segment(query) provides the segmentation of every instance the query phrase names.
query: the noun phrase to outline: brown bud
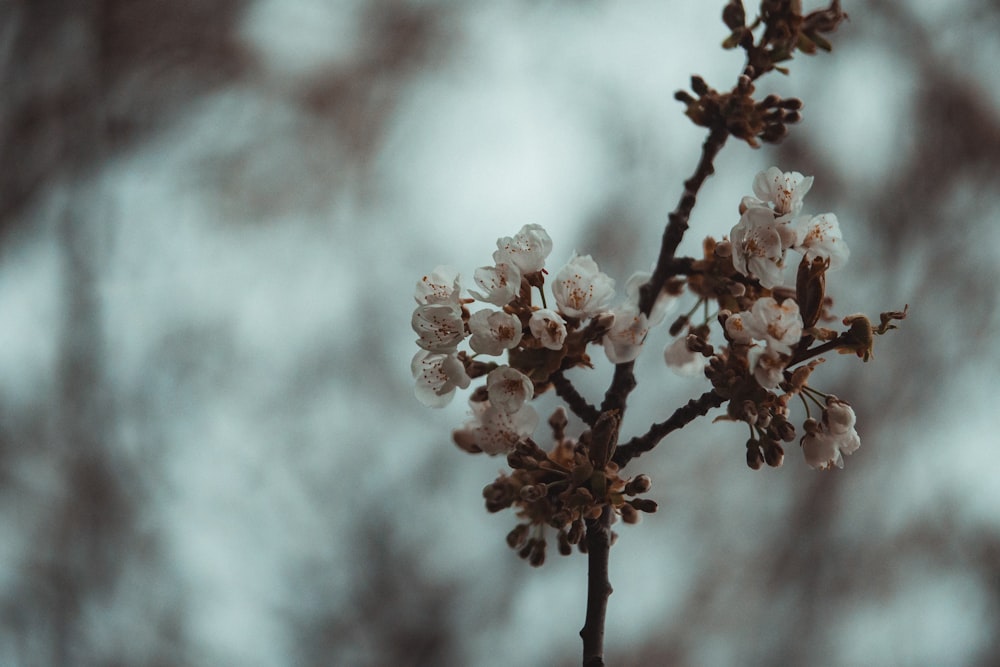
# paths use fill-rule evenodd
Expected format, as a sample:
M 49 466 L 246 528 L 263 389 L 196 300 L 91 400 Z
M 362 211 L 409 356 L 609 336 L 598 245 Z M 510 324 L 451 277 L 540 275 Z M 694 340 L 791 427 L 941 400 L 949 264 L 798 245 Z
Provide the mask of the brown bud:
M 637 510 L 646 513 L 656 513 L 658 506 L 656 502 L 652 500 L 644 498 L 635 498 L 626 502 Z
M 757 440 L 751 439 L 747 443 L 747 452 L 746 456 L 747 464 L 752 470 L 758 470 L 763 466 L 764 459 Z
M 651 478 L 645 474 L 638 475 L 627 483 L 624 489 L 624 493 L 627 495 L 635 495 L 647 492 L 651 487 Z
M 745 26 L 746 20 L 745 11 L 741 0 L 731 0 L 724 8 L 722 17 L 725 24 L 732 31 Z
M 622 520 L 627 524 L 637 524 L 640 520 L 640 513 L 630 504 L 625 502 L 619 509 Z
M 764 458 L 768 465 L 772 467 L 780 467 L 783 462 L 784 452 L 782 447 L 779 443 L 771 441 L 767 443 L 764 448 Z
M 529 528 L 529 524 L 519 524 L 507 534 L 506 540 L 509 547 L 513 549 L 518 549 L 524 545 L 527 539 Z
M 710 89 L 702 77 L 694 74 L 691 78 L 691 88 L 697 95 L 702 96 L 706 95 Z

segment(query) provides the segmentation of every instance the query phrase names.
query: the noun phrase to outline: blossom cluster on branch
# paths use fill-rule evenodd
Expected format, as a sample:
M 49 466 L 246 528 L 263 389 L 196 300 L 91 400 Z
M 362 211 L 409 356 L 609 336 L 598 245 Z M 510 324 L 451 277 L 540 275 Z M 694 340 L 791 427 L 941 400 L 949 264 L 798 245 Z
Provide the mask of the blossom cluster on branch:
M 692 93 L 676 93 L 694 123 L 710 128 L 697 169 L 669 220 L 654 271 L 634 274 L 626 283 L 624 298 L 616 301 L 614 280 L 600 270 L 593 256 L 575 253 L 551 277 L 545 266 L 554 242 L 539 224 L 526 224 L 514 236 L 498 238 L 491 264 L 474 269 L 475 288 L 464 291 L 456 269 L 440 266 L 417 281 L 412 325 L 420 349 L 411 363 L 417 398 L 429 407 L 442 407 L 479 379 L 469 397 L 470 418 L 452 434 L 455 444 L 467 453 L 505 454 L 510 468 L 483 490 L 489 511 L 514 508 L 520 521 L 507 542 L 534 566 L 544 562 L 547 526 L 555 530 L 560 553 L 586 549 L 583 532 L 617 516 L 630 523 L 657 508 L 654 501 L 638 497 L 651 488 L 648 476 L 626 477 L 621 471 L 633 459 L 655 448 L 666 436 L 713 409 L 725 407 L 720 420 L 744 423 L 749 432 L 745 461 L 751 469 L 782 465 L 787 444 L 798 441 L 806 465 L 818 469 L 840 468 L 861 445 L 851 404 L 810 384 L 824 353 L 854 354 L 868 362 L 876 339 L 906 316 L 906 309 L 882 313 L 876 326 L 863 314 L 833 317 L 833 300 L 827 293 L 827 273 L 845 265 L 851 255 L 835 213 L 805 213 L 805 201 L 814 177 L 772 167 L 756 175 L 737 207 L 736 223 L 722 239 L 706 237 L 701 258 L 675 258 L 700 186 L 713 170 L 713 160 L 729 135 L 753 145 L 780 140 L 801 117 L 802 101 L 770 95 L 756 101 L 754 81 L 794 55 L 830 49 L 826 38 L 846 17 L 837 1 L 805 16 L 795 0 L 763 0 L 757 19 L 748 24 L 742 2 L 730 0 L 722 17 L 731 34 L 723 46 L 746 50 L 748 63 L 729 92 L 718 92 L 697 75 L 691 78 Z M 711 388 L 644 432 L 618 444 L 621 421 L 636 380 L 632 370 L 651 329 L 662 324 L 686 293 L 694 303 L 668 326 L 673 340 L 662 353 L 667 367 L 682 375 L 704 375 Z M 591 368 L 590 347 L 598 346 L 617 369 L 601 404 L 591 404 L 566 374 L 574 368 Z M 534 441 L 540 418 L 531 402 L 551 388 L 565 404 L 548 419 L 553 445 L 546 451 Z M 569 436 L 566 408 L 584 423 L 583 433 Z M 801 422 L 792 417 L 792 400 L 800 401 L 806 413 Z M 793 258 L 798 263 L 793 281 L 785 273 Z

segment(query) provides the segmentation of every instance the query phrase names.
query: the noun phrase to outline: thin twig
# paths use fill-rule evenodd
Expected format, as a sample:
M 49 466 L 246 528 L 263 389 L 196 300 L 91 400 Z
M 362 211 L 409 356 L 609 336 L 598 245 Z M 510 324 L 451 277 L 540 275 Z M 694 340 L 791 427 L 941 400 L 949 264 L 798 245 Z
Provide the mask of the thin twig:
M 608 576 L 608 569 L 611 534 L 610 524 L 614 513 L 611 507 L 606 505 L 598 519 L 588 521 L 586 537 L 588 553 L 588 592 L 585 624 L 580 632 L 583 643 L 583 667 L 603 667 L 605 621 L 608 599 L 613 591 Z
M 698 417 L 706 414 L 710 409 L 721 406 L 727 400 L 713 390 L 704 393 L 698 399 L 692 399 L 686 404 L 677 409 L 666 421 L 654 424 L 646 434 L 634 438 L 616 449 L 613 459 L 621 468 L 631 460 L 652 449 L 665 437 L 670 433 L 683 427 Z
M 564 401 L 571 410 L 575 414 L 589 426 L 593 426 L 601 413 L 581 395 L 561 370 L 549 376 L 557 395 Z
M 661 249 L 651 278 L 640 290 L 640 298 L 639 305 L 641 312 L 649 314 L 658 296 L 669 278 L 673 277 L 671 269 L 675 253 L 689 225 L 689 218 L 695 204 L 697 195 L 703 183 L 714 171 L 714 159 L 725 144 L 729 131 L 724 127 L 716 127 L 711 130 L 702 147 L 702 153 L 695 172 L 684 184 L 684 190 L 677 208 L 671 213 L 661 241 Z

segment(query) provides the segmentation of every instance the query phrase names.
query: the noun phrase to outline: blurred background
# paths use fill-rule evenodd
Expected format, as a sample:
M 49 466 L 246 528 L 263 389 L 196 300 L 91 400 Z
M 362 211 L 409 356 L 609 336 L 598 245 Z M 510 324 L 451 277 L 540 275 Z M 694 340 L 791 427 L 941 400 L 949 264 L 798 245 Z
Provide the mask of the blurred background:
M 503 237 L 532 222 L 545 226 L 555 242 L 548 266 L 556 270 L 578 248 L 619 282 L 651 264 L 666 217 L 694 169 L 703 135 L 672 97 L 697 72 L 718 89 L 729 89 L 742 65 L 740 53 L 723 51 L 722 2 L 470 2 L 383 0 L 89 0 L 74 2 L 4 0 L 0 16 L 0 666 L 579 665 L 587 559 L 551 555 L 542 569 L 528 568 L 503 542 L 514 515 L 487 515 L 480 493 L 505 462 L 461 453 L 449 440 L 467 411 L 464 394 L 442 411 L 425 410 L 413 397 L 409 363 L 416 348 L 409 322 L 414 281 L 440 263 L 459 267 L 467 283 Z M 758 89 L 805 100 L 804 120 L 783 144 L 755 150 L 730 140 L 701 196 L 681 252 L 696 255 L 705 236 L 727 234 L 756 172 L 771 165 L 816 176 L 805 210 L 836 212 L 853 254 L 847 268 L 829 277 L 838 315 L 911 307 L 902 329 L 878 341 L 874 362 L 831 357 L 813 383 L 854 403 L 863 445 L 840 472 L 817 473 L 791 445 L 783 467 L 753 472 L 744 465 L 745 428 L 703 418 L 627 468 L 652 475 L 659 512 L 624 528 L 612 553 L 607 655 L 613 665 L 996 665 L 1000 659 L 1000 468 L 995 406 L 1000 357 L 990 344 L 998 325 L 1000 167 L 1000 3 L 994 0 L 857 1 L 843 3 L 851 18 L 833 38 L 834 54 L 795 58 L 790 76 L 769 75 Z M 639 359 L 626 438 L 705 389 L 705 379 L 676 377 L 661 363 L 667 332 L 655 331 Z M 571 376 L 594 401 L 606 387 L 612 369 L 597 350 L 597 370 Z

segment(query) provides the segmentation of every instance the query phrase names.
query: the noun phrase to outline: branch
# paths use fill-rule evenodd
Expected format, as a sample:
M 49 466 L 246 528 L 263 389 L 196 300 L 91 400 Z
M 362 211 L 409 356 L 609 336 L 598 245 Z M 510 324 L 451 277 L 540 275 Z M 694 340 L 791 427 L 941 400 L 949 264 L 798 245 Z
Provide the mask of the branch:
M 611 535 L 610 528 L 613 512 L 610 506 L 605 505 L 599 518 L 588 521 L 586 539 L 588 554 L 588 592 L 585 624 L 579 633 L 583 641 L 583 667 L 604 667 L 604 629 L 608 598 L 613 591 L 608 576 L 608 569 Z
M 642 454 L 651 450 L 664 438 L 670 433 L 683 427 L 698 417 L 703 416 L 711 409 L 722 405 L 727 400 L 713 390 L 704 393 L 698 399 L 692 399 L 686 404 L 676 410 L 672 416 L 663 422 L 654 424 L 646 434 L 634 438 L 617 448 L 613 459 L 620 467 L 624 467 L 626 463 Z
M 729 133 L 725 126 L 713 128 L 703 144 L 701 157 L 695 172 L 684 184 L 684 191 L 677 207 L 669 216 L 669 221 L 662 238 L 660 251 L 656 266 L 650 279 L 640 290 L 640 310 L 648 315 L 657 297 L 672 274 L 671 267 L 676 250 L 689 226 L 689 218 L 696 201 L 697 194 L 707 177 L 714 173 L 714 159 L 724 145 Z
M 585 399 L 565 376 L 561 370 L 550 375 L 550 379 L 557 394 L 577 416 L 589 426 L 593 426 L 600 414 L 598 410 Z

